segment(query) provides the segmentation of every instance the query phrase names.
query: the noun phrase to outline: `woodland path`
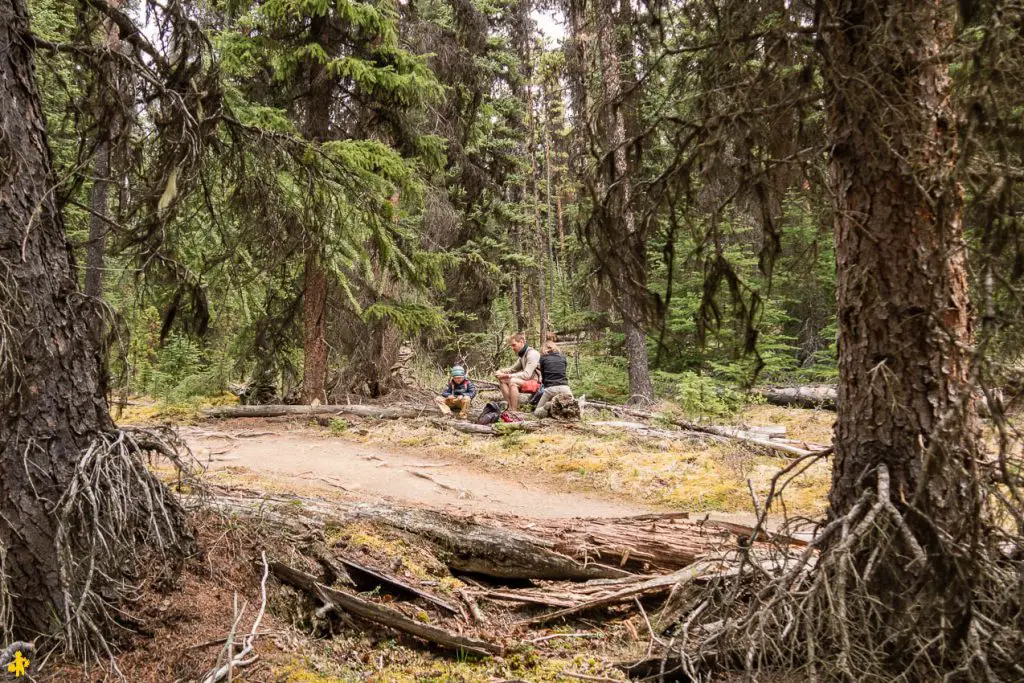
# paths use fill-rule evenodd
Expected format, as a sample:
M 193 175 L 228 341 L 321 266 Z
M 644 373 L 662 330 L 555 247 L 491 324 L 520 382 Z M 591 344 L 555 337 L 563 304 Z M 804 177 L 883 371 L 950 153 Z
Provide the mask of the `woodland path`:
M 335 436 L 329 437 L 311 430 L 283 430 L 279 424 L 263 428 L 231 429 L 180 427 L 178 432 L 213 475 L 227 468 L 243 468 L 286 485 L 300 487 L 323 482 L 349 496 L 373 502 L 388 502 L 476 514 L 507 514 L 537 518 L 595 517 L 624 517 L 658 511 L 656 507 L 596 493 L 567 490 L 562 483 L 536 474 L 512 473 L 506 476 L 480 470 L 460 461 L 441 459 L 425 451 L 404 447 L 386 449 Z M 754 516 L 742 513 L 711 513 L 710 518 L 749 524 Z M 694 518 L 703 518 L 705 513 L 694 513 Z

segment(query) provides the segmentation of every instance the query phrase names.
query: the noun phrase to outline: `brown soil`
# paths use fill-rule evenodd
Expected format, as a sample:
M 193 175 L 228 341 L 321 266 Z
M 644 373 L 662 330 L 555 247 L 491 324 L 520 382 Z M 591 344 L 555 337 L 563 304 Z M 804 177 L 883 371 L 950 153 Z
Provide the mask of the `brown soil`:
M 387 502 L 475 514 L 507 514 L 537 518 L 594 517 L 619 517 L 648 513 L 669 508 L 626 496 L 569 490 L 560 476 L 526 471 L 484 471 L 461 457 L 439 457 L 428 449 L 411 447 L 381 448 L 299 424 L 252 419 L 236 420 L 207 427 L 182 427 L 177 430 L 208 470 L 212 481 L 237 483 L 256 490 L 354 498 L 372 502 Z M 747 524 L 754 522 L 752 513 L 711 511 L 694 515 Z

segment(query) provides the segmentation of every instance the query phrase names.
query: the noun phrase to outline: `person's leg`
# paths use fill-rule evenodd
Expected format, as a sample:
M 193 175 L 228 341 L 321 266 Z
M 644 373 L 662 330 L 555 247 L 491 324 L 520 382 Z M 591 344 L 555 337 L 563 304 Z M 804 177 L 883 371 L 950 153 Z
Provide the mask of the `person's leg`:
M 572 394 L 571 389 L 567 386 L 555 386 L 546 388 L 538 406 L 534 412 L 538 417 L 543 418 L 550 416 L 551 408 L 551 402 L 558 396 L 567 396 L 572 399 Z M 544 411 L 539 412 L 542 406 Z
M 525 380 L 518 378 L 512 378 L 509 383 L 509 395 L 508 399 L 509 405 L 509 411 L 516 412 L 518 411 L 520 396 L 519 387 Z
M 499 383 L 499 390 L 501 393 L 502 397 L 505 402 L 509 402 L 510 398 L 510 385 L 508 379 L 501 379 Z
M 457 416 L 461 419 L 466 419 L 468 416 L 468 411 L 471 400 L 469 397 L 464 396 L 457 398 L 457 406 L 452 406 L 457 408 Z
M 434 399 L 435 404 L 439 407 L 440 410 L 443 415 L 450 415 L 451 411 L 447 404 L 448 397 L 439 396 L 435 396 Z
M 555 392 L 551 391 L 550 388 L 544 391 L 534 410 L 534 416 L 541 419 L 548 417 L 548 405 L 553 397 L 555 396 Z

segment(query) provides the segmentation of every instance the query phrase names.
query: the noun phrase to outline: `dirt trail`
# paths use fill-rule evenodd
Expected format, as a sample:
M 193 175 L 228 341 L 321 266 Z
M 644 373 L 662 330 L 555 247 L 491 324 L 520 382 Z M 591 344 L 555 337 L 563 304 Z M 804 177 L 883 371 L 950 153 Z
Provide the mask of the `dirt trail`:
M 386 450 L 336 437 L 325 437 L 314 432 L 222 431 L 181 427 L 179 431 L 197 456 L 213 471 L 241 467 L 298 486 L 321 482 L 367 500 L 413 504 L 468 512 L 507 514 L 545 518 L 584 516 L 609 517 L 635 515 L 653 511 L 651 507 L 578 492 L 559 491 L 549 484 L 524 477 L 506 478 L 468 468 L 465 464 L 403 450 Z

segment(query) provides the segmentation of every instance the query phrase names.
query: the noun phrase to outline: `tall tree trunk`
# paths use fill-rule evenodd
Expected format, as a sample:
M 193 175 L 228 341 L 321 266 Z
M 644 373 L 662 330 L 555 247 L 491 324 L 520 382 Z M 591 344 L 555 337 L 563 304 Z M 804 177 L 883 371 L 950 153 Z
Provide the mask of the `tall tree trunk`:
M 345 373 L 345 389 L 374 399 L 386 395 L 402 383 L 402 378 L 391 372 L 398 359 L 403 340 L 401 331 L 393 321 L 387 318 L 368 322 L 353 311 L 341 324 L 342 334 L 350 337 L 341 343 L 348 361 Z M 364 297 L 363 306 L 367 307 L 378 301 L 397 300 L 402 290 L 402 282 L 386 268 L 378 249 L 374 246 L 370 249 L 372 262 L 373 287 Z M 393 219 L 396 224 L 400 219 L 400 196 L 397 192 L 389 199 L 394 210 Z
M 110 142 L 104 139 L 97 145 L 93 168 L 94 180 L 90 192 L 90 206 L 91 212 L 84 283 L 84 292 L 87 296 L 100 297 L 103 292 L 103 272 L 105 260 L 106 238 L 109 227 L 105 219 L 108 217 L 109 203 Z
M 100 298 L 103 292 L 103 272 L 105 261 L 106 239 L 109 228 L 107 220 L 109 213 L 109 200 L 111 161 L 111 142 L 119 133 L 119 126 L 117 122 L 109 119 L 101 122 L 100 139 L 96 148 L 93 171 L 94 179 L 90 192 L 90 206 L 91 212 L 84 283 L 84 293 L 88 296 Z M 120 44 L 118 27 L 108 20 L 104 22 L 107 33 L 106 48 L 111 51 L 116 51 Z M 108 64 L 100 69 L 100 78 L 116 79 L 116 66 Z M 120 8 L 124 0 L 107 0 L 111 7 Z M 102 105 L 98 110 L 103 111 Z M 119 95 L 121 90 L 117 88 Z
M 304 361 L 302 400 L 307 403 L 317 400 L 326 403 L 326 380 L 328 365 L 328 346 L 326 340 L 327 273 L 322 263 L 322 247 L 319 234 L 312 230 L 307 230 L 307 237 L 304 274 L 303 305 Z M 308 63 L 309 92 L 306 98 L 306 117 L 303 134 L 310 140 L 320 143 L 328 139 L 330 128 L 330 110 L 332 87 L 330 76 L 324 65 L 315 59 L 309 59 Z M 323 16 L 313 17 L 310 33 L 314 40 L 322 45 L 327 39 L 327 18 Z
M 654 399 L 642 324 L 644 317 L 638 289 L 646 286 L 646 282 L 630 281 L 630 273 L 637 279 L 646 277 L 646 239 L 637 229 L 632 196 L 632 166 L 628 154 L 627 124 L 635 118 L 635 93 L 625 96 L 623 85 L 623 60 L 619 55 L 632 46 L 632 42 L 616 36 L 616 30 L 631 31 L 632 14 L 628 0 L 623 0 L 617 13 L 615 0 L 602 0 L 596 7 L 597 42 L 604 86 L 604 149 L 607 158 L 603 162 L 605 175 L 603 220 L 606 224 L 604 230 L 609 240 L 621 253 L 614 256 L 622 262 L 612 270 L 618 305 L 623 318 L 628 362 L 631 403 L 649 403 Z M 627 71 L 633 73 L 632 58 L 627 55 Z
M 533 87 L 532 81 L 533 71 L 531 46 L 528 41 L 526 53 L 526 63 L 527 82 L 525 86 L 525 99 L 527 111 L 527 123 L 529 130 L 529 151 L 531 171 L 530 178 L 532 187 L 533 228 L 531 232 L 533 245 L 533 255 L 537 262 L 534 271 L 533 289 L 536 297 L 538 320 L 538 348 L 544 343 L 549 325 L 546 280 L 546 243 L 541 226 L 539 195 L 539 170 L 537 160 L 537 133 L 538 119 L 534 112 Z M 524 178 L 524 191 L 526 183 Z
M 636 315 L 640 312 L 631 293 L 623 293 L 624 328 L 630 392 L 629 404 L 646 404 L 653 401 L 654 391 L 649 369 L 645 333 L 641 326 L 631 321 L 629 310 L 633 311 L 632 315 Z M 635 320 L 640 318 L 631 318 Z
M 325 316 L 327 294 L 326 273 L 316 252 L 312 249 L 307 252 L 304 275 L 303 310 L 304 352 L 302 399 L 306 404 L 318 399 L 321 403 L 326 403 L 326 381 L 328 354 L 326 339 L 326 320 Z
M 81 454 L 103 430 L 112 429 L 105 393 L 102 350 L 95 345 L 95 317 L 82 308 L 86 301 L 78 293 L 71 252 L 66 241 L 63 218 L 56 205 L 52 165 L 31 54 L 24 37 L 30 29 L 24 0 L 0 0 L 0 543 L 4 558 L 3 595 L 11 600 L 15 636 L 27 639 L 51 632 L 64 604 L 55 539 L 58 525 L 54 505 L 68 487 Z
M 553 251 L 553 232 L 552 179 L 550 130 L 550 94 L 545 87 L 544 128 L 545 170 L 545 226 L 543 238 L 547 275 L 545 280 L 546 288 L 544 295 L 547 302 L 547 310 L 546 323 L 551 329 L 555 329 L 550 320 L 550 309 L 554 303 L 554 291 L 555 269 Z M 543 343 L 545 335 L 541 334 L 541 342 Z
M 831 183 L 836 204 L 834 221 L 837 267 L 839 378 L 833 480 L 829 500 L 833 516 L 848 512 L 865 488 L 874 488 L 877 466 L 886 465 L 891 477 L 890 496 L 934 563 L 936 589 L 948 603 L 942 620 L 956 630 L 969 618 L 970 569 L 949 564 L 948 541 L 976 538 L 981 500 L 972 483 L 980 436 L 970 391 L 968 350 L 972 339 L 966 256 L 961 217 L 963 197 L 953 177 L 958 153 L 948 74 L 939 48 L 952 40 L 953 18 L 945 3 L 895 3 L 866 0 L 841 0 L 832 4 L 833 24 L 846 28 L 827 34 L 827 113 L 832 138 Z M 879 597 L 892 607 L 900 605 L 901 582 L 878 583 Z

